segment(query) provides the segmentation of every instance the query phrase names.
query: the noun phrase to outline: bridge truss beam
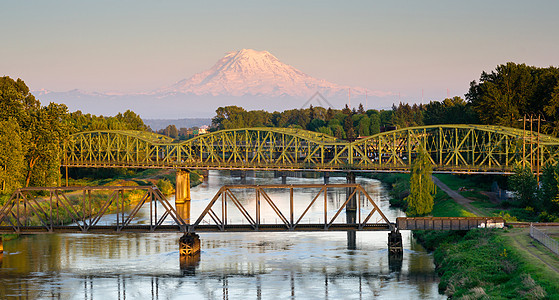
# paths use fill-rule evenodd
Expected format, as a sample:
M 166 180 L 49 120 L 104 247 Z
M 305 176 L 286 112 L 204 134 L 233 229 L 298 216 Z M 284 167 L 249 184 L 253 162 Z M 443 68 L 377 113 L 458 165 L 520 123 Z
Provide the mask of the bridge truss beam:
M 174 208 L 155 186 L 102 186 L 100 187 L 40 187 L 22 188 L 15 191 L 9 200 L 0 210 L 0 233 L 43 233 L 66 232 L 102 232 L 106 233 L 117 232 L 133 232 L 186 231 L 187 225 L 183 219 L 178 216 Z M 145 206 L 149 206 L 150 215 L 149 220 L 140 225 L 131 225 L 138 217 L 139 210 Z M 175 222 L 175 226 L 168 226 L 163 223 L 169 218 Z M 158 209 L 158 203 L 164 210 Z M 112 218 L 107 219 L 110 214 Z M 136 202 L 131 202 L 132 198 Z
M 231 169 L 284 170 L 396 171 L 407 172 L 410 168 L 410 164 L 420 151 L 424 151 L 429 155 L 435 172 L 478 173 L 510 173 L 516 164 L 531 165 L 534 171 L 541 165 L 559 163 L 559 139 L 553 137 L 519 129 L 482 125 L 436 125 L 408 128 L 382 133 L 350 143 L 321 134 L 304 130 L 285 128 L 249 128 L 219 131 L 199 136 L 180 143 L 170 142 L 168 138 L 156 134 L 132 131 L 106 131 L 84 132 L 72 135 L 64 145 L 63 165 L 77 167 L 107 167 Z
M 394 226 L 386 217 L 367 192 L 358 184 L 303 184 L 299 185 L 224 185 L 213 198 L 189 230 L 195 231 L 205 224 L 205 230 L 210 230 L 213 223 L 215 231 L 296 231 L 301 230 L 308 231 L 331 230 L 395 230 Z M 304 189 L 308 192 L 313 192 L 312 200 L 300 207 L 303 211 L 297 211 L 293 197 L 295 189 Z M 340 205 L 333 205 L 327 194 L 336 188 L 352 188 L 351 192 Z M 280 207 L 270 194 L 269 190 L 289 190 L 289 207 Z M 353 197 L 357 198 L 356 223 L 348 224 L 340 215 L 347 212 L 348 204 Z M 312 223 L 309 221 L 306 225 L 303 220 L 308 217 L 310 209 L 322 209 L 321 222 Z M 275 218 L 275 223 L 266 222 L 262 216 L 262 211 L 265 207 L 272 211 Z M 234 224 L 230 224 L 231 211 L 236 212 L 241 221 Z M 236 194 L 241 193 L 245 198 L 242 202 Z M 246 194 L 250 194 L 250 200 L 246 199 Z M 301 206 L 301 199 L 296 203 Z M 372 220 L 376 214 L 376 219 Z

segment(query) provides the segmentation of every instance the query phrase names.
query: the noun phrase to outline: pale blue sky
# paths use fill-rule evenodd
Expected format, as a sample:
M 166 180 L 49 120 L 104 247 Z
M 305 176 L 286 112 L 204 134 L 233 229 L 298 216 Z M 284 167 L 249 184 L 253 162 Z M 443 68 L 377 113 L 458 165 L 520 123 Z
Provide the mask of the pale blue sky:
M 23 78 L 32 90 L 45 89 L 60 91 L 76 88 L 92 91 L 146 91 L 170 84 L 209 68 L 227 52 L 247 48 L 269 51 L 281 60 L 312 76 L 341 84 L 360 86 L 373 90 L 400 92 L 404 101 L 419 101 L 424 90 L 425 100 L 445 98 L 448 88 L 451 95 L 464 95 L 471 80 L 478 79 L 482 70 L 491 71 L 496 65 L 510 61 L 539 66 L 559 66 L 559 1 L 261 1 L 0 1 L 0 75 Z

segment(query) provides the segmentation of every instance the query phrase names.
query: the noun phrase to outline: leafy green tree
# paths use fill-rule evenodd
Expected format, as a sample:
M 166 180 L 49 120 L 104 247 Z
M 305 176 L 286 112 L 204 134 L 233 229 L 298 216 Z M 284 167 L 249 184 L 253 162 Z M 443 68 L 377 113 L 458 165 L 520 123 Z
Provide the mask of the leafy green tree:
M 175 139 L 177 138 L 179 133 L 175 125 L 174 124 L 170 124 L 172 125 L 168 125 L 165 129 L 164 128 L 162 134 L 163 134 L 172 138 Z
M 380 115 L 377 111 L 376 113 L 371 113 L 371 115 L 369 117 L 370 122 L 369 129 L 369 133 L 370 135 L 374 135 L 380 132 Z
M 368 118 L 366 114 L 364 115 L 359 115 L 363 117 L 359 120 L 357 127 L 359 136 L 369 136 L 370 134 L 370 121 L 369 116 Z
M 381 110 L 380 113 L 380 127 L 393 126 L 392 119 L 393 110 Z
M 68 113 L 66 105 L 51 103 L 49 105 L 30 112 L 31 118 L 31 122 L 28 128 L 28 133 L 29 137 L 27 146 L 26 161 L 26 168 L 25 186 L 53 186 L 58 184 L 60 179 L 60 175 L 59 171 L 62 154 L 61 146 L 69 134 L 69 128 L 67 120 Z
M 471 82 L 469 91 L 466 95 L 466 98 L 472 106 L 480 121 L 484 124 L 498 125 L 521 128 L 523 123 L 518 121 L 525 115 L 543 115 L 546 121 L 542 126 L 544 131 L 550 134 L 559 135 L 559 69 L 555 67 L 542 68 L 509 62 L 505 64 L 497 66 L 495 70 L 489 73 L 482 72 L 478 84 L 475 80 Z
M 543 167 L 541 178 L 541 187 L 539 195 L 542 205 L 541 209 L 553 214 L 559 213 L 559 163 L 554 165 L 547 165 Z
M 14 190 L 23 186 L 23 176 L 25 168 L 25 155 L 26 151 L 24 143 L 25 135 L 22 140 L 22 133 L 18 124 L 13 118 L 9 118 L 4 121 L 0 121 L 0 183 L 1 192 L 6 193 L 10 193 Z
M 435 186 L 431 177 L 432 175 L 432 165 L 427 153 L 424 151 L 420 151 L 412 166 L 410 182 L 410 194 L 405 199 L 408 204 L 407 214 L 411 216 L 418 216 L 427 214 L 431 212 L 433 208 L 434 201 L 433 195 L 435 194 L 436 190 Z
M 319 127 L 317 131 L 321 133 L 323 133 L 327 135 L 334 136 L 334 134 L 331 128 L 330 127 L 322 126 L 323 127 Z
M 360 114 L 365 114 L 365 111 L 363 106 L 361 102 L 358 107 L 357 113 Z
M 509 177 L 509 186 L 511 190 L 515 192 L 515 201 L 518 205 L 522 207 L 531 206 L 531 207 L 538 206 L 538 200 L 537 196 L 538 190 L 538 186 L 536 178 L 534 174 L 530 168 L 526 166 L 523 167 L 521 164 L 517 164 L 514 168 L 514 174 Z
M 425 125 L 448 124 L 474 124 L 479 122 L 470 104 L 460 97 L 456 96 L 456 97 L 444 99 L 442 102 L 436 101 L 432 101 L 424 106 L 423 121 Z
M 307 129 L 307 130 L 314 131 L 319 131 L 317 130 L 321 127 L 324 127 L 326 124 L 326 122 L 320 119 L 314 119 L 308 124 Z

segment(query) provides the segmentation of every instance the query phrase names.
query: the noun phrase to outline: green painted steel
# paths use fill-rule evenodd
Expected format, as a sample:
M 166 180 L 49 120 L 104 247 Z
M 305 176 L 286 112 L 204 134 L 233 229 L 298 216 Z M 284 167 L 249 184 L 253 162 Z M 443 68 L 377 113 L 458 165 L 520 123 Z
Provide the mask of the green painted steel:
M 298 170 L 312 170 L 409 171 L 410 163 L 422 148 L 428 153 L 436 172 L 483 173 L 510 173 L 517 162 L 532 167 L 534 171 L 546 164 L 559 162 L 559 138 L 514 128 L 480 125 L 435 125 L 433 126 L 412 127 L 382 133 L 352 142 L 346 142 L 324 134 L 294 128 L 249 128 L 224 130 L 198 136 L 183 142 L 173 142 L 170 138 L 152 133 L 133 131 L 100 131 L 82 132 L 71 135 L 64 145 L 63 165 L 74 167 L 117 167 L 215 169 Z

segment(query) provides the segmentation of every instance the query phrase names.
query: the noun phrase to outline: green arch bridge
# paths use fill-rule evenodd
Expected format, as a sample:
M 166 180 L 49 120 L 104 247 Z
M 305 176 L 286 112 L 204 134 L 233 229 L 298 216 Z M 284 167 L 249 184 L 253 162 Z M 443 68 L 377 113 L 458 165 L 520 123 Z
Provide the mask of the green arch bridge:
M 434 125 L 405 128 L 378 134 L 351 142 L 343 141 L 327 135 L 300 129 L 286 128 L 248 128 L 224 130 L 198 136 L 182 142 L 175 142 L 170 138 L 154 133 L 135 131 L 112 130 L 81 132 L 71 135 L 64 145 L 62 166 L 70 167 L 119 167 L 152 168 L 284 170 L 342 171 L 409 171 L 410 163 L 422 148 L 429 154 L 435 172 L 476 173 L 510 173 L 517 163 L 529 166 L 536 172 L 545 164 L 559 162 L 559 138 L 514 128 L 482 125 Z

